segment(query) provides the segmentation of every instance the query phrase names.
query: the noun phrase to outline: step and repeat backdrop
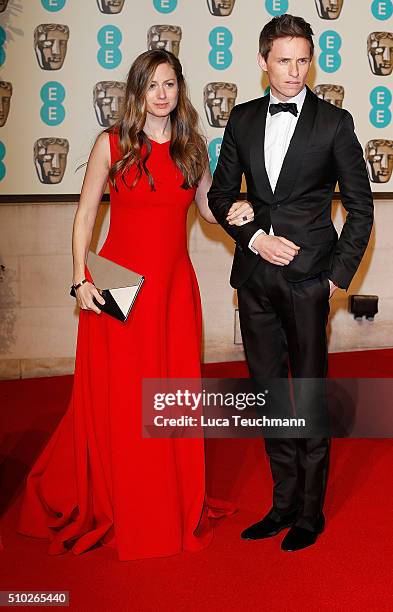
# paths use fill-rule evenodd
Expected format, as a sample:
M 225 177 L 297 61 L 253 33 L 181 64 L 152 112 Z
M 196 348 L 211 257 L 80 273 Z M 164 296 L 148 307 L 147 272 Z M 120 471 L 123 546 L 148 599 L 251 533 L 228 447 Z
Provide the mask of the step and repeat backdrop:
M 256 62 L 259 32 L 269 19 L 286 12 L 302 16 L 310 22 L 314 31 L 316 52 L 309 84 L 318 96 L 338 106 L 346 108 L 353 114 L 359 139 L 363 147 L 374 192 L 393 192 L 393 150 L 392 107 L 393 59 L 393 0 L 83 0 L 0 0 L 0 190 L 3 195 L 56 194 L 76 194 L 80 191 L 84 170 L 76 170 L 86 159 L 97 135 L 116 120 L 123 101 L 126 75 L 134 57 L 147 49 L 166 49 L 176 54 L 182 62 L 192 101 L 199 112 L 208 141 L 211 167 L 214 172 L 224 129 L 231 109 L 236 104 L 264 94 L 268 83 L 262 77 Z

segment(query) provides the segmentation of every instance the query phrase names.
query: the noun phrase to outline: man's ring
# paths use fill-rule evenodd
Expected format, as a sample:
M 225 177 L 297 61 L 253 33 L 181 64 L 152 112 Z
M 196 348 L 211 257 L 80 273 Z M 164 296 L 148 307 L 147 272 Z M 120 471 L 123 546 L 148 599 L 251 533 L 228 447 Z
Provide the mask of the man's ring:
M 243 222 L 247 221 L 247 216 L 243 216 L 242 219 L 242 221 L 245 221 Z

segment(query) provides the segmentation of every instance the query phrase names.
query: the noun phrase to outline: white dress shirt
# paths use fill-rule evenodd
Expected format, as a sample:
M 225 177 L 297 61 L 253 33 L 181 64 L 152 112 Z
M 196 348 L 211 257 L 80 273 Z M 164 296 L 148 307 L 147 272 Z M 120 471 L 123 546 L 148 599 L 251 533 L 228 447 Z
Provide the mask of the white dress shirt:
M 284 160 L 298 120 L 306 95 L 306 86 L 296 96 L 286 101 L 289 103 L 297 103 L 298 115 L 296 116 L 289 112 L 280 112 L 272 115 L 267 111 L 264 146 L 265 164 L 266 170 L 273 193 L 274 193 Z M 254 234 L 249 242 L 249 247 L 254 253 L 258 253 L 252 245 L 257 236 L 261 234 L 265 234 L 264 230 L 260 229 Z M 270 93 L 270 100 L 269 105 L 281 102 Z M 275 235 L 271 225 L 269 235 Z

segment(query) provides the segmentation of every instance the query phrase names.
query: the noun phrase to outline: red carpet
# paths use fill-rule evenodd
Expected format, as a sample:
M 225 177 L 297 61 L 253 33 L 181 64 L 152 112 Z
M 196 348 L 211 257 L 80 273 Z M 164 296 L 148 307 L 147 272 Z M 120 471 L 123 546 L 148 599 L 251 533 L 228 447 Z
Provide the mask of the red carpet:
M 2 382 L 0 388 L 2 438 L 0 448 L 1 482 L 0 514 L 4 548 L 0 553 L 0 590 L 69 590 L 72 610 L 125 610 L 144 611 L 181 610 L 194 611 L 223 609 L 230 610 L 309 611 L 392 610 L 393 512 L 393 449 L 391 440 L 334 440 L 328 491 L 325 508 L 327 528 L 315 547 L 293 554 L 281 552 L 279 546 L 283 534 L 269 540 L 258 542 L 244 542 L 239 539 L 240 530 L 262 516 L 270 507 L 270 476 L 261 440 L 206 440 L 209 495 L 235 501 L 240 510 L 236 515 L 216 523 L 215 539 L 209 549 L 196 553 L 187 553 L 168 558 L 126 562 L 118 562 L 115 551 L 107 548 L 97 548 L 80 556 L 70 553 L 57 557 L 47 556 L 47 541 L 23 537 L 15 532 L 23 477 L 66 408 L 73 377 L 56 378 Z M 330 375 L 344 377 L 393 377 L 393 350 L 379 350 L 330 355 Z M 205 375 L 213 377 L 247 376 L 245 364 L 211 364 L 205 367 Z

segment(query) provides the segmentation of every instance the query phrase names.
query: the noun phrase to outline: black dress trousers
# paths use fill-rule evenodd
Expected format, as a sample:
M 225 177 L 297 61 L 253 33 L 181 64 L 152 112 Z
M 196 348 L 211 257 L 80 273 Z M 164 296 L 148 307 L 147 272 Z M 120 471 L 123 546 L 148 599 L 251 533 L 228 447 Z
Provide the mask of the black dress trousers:
M 252 378 L 257 382 L 288 377 L 289 368 L 293 379 L 300 378 L 297 384 L 301 387 L 303 383 L 313 383 L 308 379 L 325 379 L 328 360 L 326 329 L 329 312 L 329 282 L 326 271 L 316 277 L 297 282 L 286 281 L 282 273 L 282 267 L 270 263 L 261 258 L 251 276 L 238 290 L 240 324 L 246 356 Z M 329 462 L 329 437 L 325 434 L 320 436 L 289 438 L 265 437 L 265 446 L 269 457 L 274 486 L 273 493 L 273 508 L 280 517 L 297 510 L 299 516 L 295 525 L 313 530 L 320 529 Z M 323 396 L 311 393 L 306 401 L 306 411 L 314 411 L 316 418 L 327 410 Z

